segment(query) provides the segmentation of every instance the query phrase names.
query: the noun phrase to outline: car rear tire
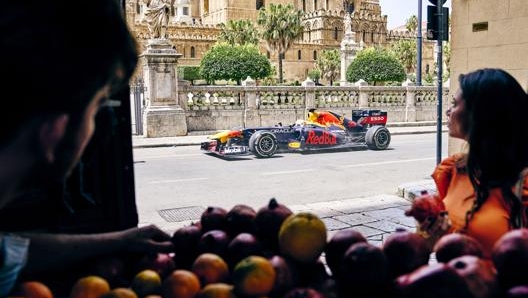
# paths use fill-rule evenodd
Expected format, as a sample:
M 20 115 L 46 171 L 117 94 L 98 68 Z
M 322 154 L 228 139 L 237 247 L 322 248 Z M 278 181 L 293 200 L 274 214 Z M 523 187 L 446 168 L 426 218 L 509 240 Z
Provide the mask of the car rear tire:
M 261 158 L 265 158 L 273 156 L 276 152 L 278 147 L 278 143 L 276 138 L 274 134 L 268 131 L 257 131 L 250 137 L 249 144 L 249 149 L 256 157 Z
M 365 136 L 365 140 L 368 148 L 372 150 L 383 150 L 387 149 L 390 143 L 391 137 L 389 130 L 384 126 L 373 126 L 368 128 L 367 132 Z

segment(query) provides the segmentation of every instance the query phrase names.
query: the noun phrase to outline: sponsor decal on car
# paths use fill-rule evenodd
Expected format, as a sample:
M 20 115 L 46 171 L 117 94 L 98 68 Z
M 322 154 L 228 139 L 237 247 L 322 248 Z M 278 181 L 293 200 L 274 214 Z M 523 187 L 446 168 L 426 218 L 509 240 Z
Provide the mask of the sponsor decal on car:
M 337 143 L 336 136 L 333 134 L 323 131 L 321 135 L 316 135 L 318 134 L 314 131 L 308 131 L 308 136 L 306 140 L 306 144 L 323 145 L 333 145 Z

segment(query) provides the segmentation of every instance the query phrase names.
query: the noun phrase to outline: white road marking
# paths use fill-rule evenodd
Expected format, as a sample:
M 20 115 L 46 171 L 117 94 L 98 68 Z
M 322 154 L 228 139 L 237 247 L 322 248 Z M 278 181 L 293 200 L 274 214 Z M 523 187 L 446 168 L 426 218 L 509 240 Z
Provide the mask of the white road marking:
M 151 184 L 155 184 L 170 183 L 177 183 L 184 182 L 195 181 L 206 180 L 210 178 L 186 178 L 188 179 L 183 179 L 165 180 L 160 180 L 148 182 Z
M 434 160 L 437 158 L 435 157 L 431 157 L 427 158 L 412 159 L 402 160 L 397 160 L 380 162 L 366 163 L 348 165 L 340 166 L 343 168 L 347 168 L 362 167 L 369 166 L 384 165 L 389 164 L 404 163 L 422 161 L 430 160 Z
M 311 172 L 316 170 L 314 169 L 301 169 L 299 170 L 282 171 L 272 172 L 265 172 L 261 174 L 265 176 L 275 175 L 290 174 L 296 173 Z
M 146 155 L 134 157 L 134 159 L 139 159 L 139 160 L 152 158 L 153 159 L 161 158 L 174 157 L 183 157 L 194 156 L 205 155 L 202 153 L 198 153 L 194 154 L 181 154 L 163 155 L 152 155 L 150 156 Z

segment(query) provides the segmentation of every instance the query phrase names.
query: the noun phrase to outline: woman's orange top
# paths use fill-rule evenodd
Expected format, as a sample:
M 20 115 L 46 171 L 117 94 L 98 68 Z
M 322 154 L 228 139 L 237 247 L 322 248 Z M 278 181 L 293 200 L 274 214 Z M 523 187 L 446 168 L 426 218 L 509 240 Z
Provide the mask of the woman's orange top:
M 437 166 L 432 175 L 437 187 L 438 193 L 441 199 L 443 199 L 450 220 L 452 224 L 451 228 L 451 232 L 456 232 L 461 230 L 466 225 L 466 212 L 472 208 L 476 195 L 475 191 L 470 181 L 469 177 L 466 173 L 457 171 L 456 162 L 463 157 L 463 154 L 456 154 L 445 159 Z M 490 258 L 492 249 L 495 242 L 508 231 L 512 229 L 510 222 L 510 204 L 504 200 L 500 189 L 496 188 L 490 191 L 488 199 L 483 204 L 470 221 L 465 233 L 473 237 L 482 244 L 484 251 L 484 257 Z M 528 207 L 528 178 L 525 177 L 522 194 L 523 194 L 523 208 Z

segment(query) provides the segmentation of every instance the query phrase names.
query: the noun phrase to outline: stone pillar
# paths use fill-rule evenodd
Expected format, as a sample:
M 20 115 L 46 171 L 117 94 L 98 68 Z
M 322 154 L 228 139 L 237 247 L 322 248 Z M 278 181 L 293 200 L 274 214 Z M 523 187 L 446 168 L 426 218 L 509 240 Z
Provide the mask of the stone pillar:
M 311 78 L 305 78 L 307 79 L 300 84 L 304 87 L 305 87 L 305 111 L 303 119 L 306 119 L 308 114 L 308 110 L 315 108 L 315 82 L 310 79 Z
M 244 111 L 244 127 L 253 127 L 260 126 L 260 120 L 257 102 L 258 100 L 256 90 L 255 91 L 256 84 L 255 80 L 248 76 L 246 80 L 242 81 L 242 86 L 244 86 L 245 99 L 245 105 L 246 107 Z
M 406 87 L 406 101 L 405 110 L 404 121 L 407 122 L 415 122 L 416 120 L 416 106 L 415 102 L 416 92 L 417 87 L 416 89 L 415 83 L 407 79 L 406 81 L 402 83 L 402 87 Z
M 347 86 L 348 84 L 346 77 L 346 71 L 348 67 L 356 57 L 358 51 L 360 51 L 364 46 L 355 42 L 355 34 L 352 30 L 351 21 L 351 17 L 349 13 L 346 13 L 343 20 L 344 28 L 345 33 L 342 41 L 340 47 L 341 66 L 340 77 L 340 86 Z
M 144 131 L 144 137 L 163 137 L 182 136 L 187 134 L 187 129 L 185 112 L 178 104 L 177 60 L 181 56 L 166 39 L 152 39 L 148 42 L 146 51 L 140 55 L 146 89 L 146 100 L 147 104 L 143 115 Z
M 370 90 L 370 89 L 367 82 L 361 79 L 354 84 L 358 87 L 359 87 L 359 108 L 368 108 L 369 104 L 368 100 L 369 100 L 368 90 L 369 92 Z

